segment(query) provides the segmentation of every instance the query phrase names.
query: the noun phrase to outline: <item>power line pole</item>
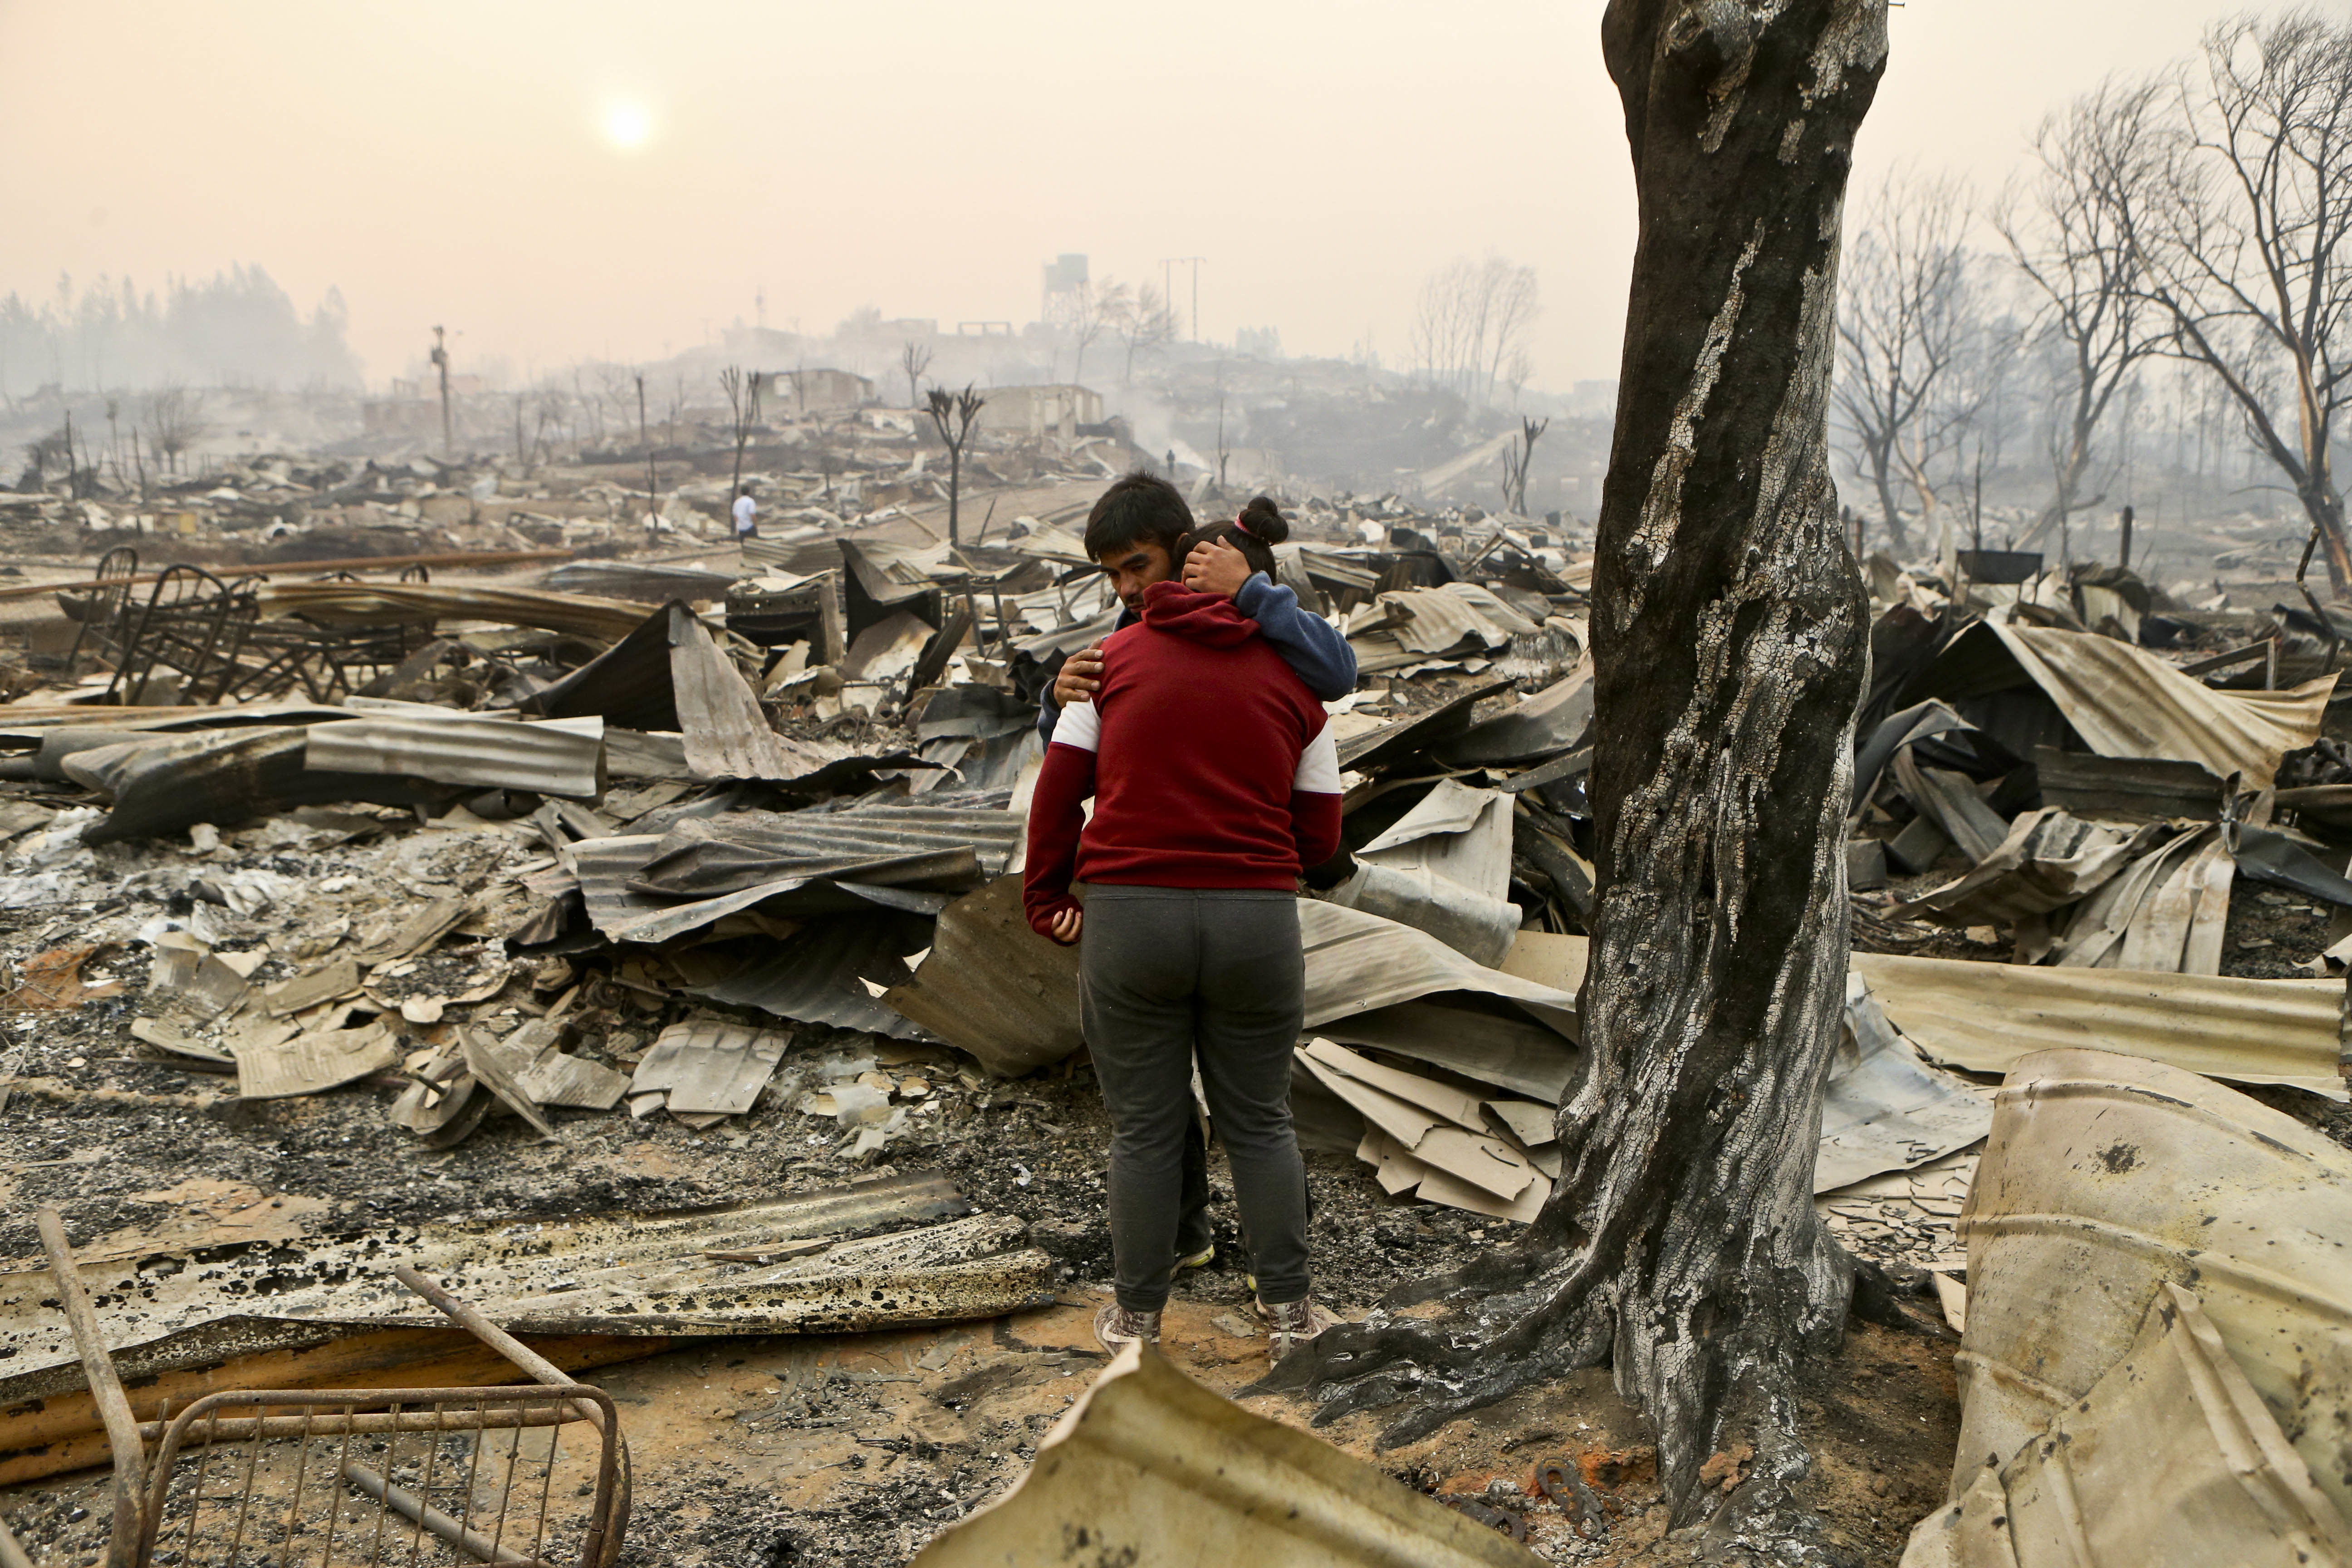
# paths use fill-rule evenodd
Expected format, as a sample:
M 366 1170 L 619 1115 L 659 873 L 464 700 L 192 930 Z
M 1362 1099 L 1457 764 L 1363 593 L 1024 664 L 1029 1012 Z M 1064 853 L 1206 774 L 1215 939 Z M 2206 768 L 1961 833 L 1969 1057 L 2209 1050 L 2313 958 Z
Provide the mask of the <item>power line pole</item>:
M 433 328 L 436 342 L 429 360 L 437 369 L 444 441 L 444 458 L 454 458 L 454 444 L 450 400 L 449 359 L 446 347 L 444 327 L 437 325 Z
M 1191 337 L 1192 341 L 1200 341 L 1198 309 L 1198 268 L 1206 258 L 1200 256 L 1162 259 L 1164 279 L 1170 279 L 1170 269 L 1175 265 L 1188 265 L 1191 268 L 1192 302 L 1191 320 Z M 1172 280 L 1163 282 L 1172 306 Z

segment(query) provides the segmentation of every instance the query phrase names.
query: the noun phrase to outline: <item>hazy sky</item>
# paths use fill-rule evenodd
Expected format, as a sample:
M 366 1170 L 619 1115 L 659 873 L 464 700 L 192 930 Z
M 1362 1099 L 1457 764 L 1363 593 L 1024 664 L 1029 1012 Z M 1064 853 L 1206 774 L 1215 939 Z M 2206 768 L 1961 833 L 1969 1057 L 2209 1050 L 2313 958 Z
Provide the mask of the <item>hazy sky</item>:
M 1201 255 L 1200 314 L 1208 336 L 1274 324 L 1290 353 L 1343 353 L 1365 342 L 1402 367 L 1418 279 L 1453 257 L 1495 251 L 1538 268 L 1545 308 L 1533 349 L 1539 386 L 1614 374 L 1633 212 L 1619 107 L 1598 55 L 1599 0 L 1201 0 L 1179 8 L 1045 3 L 523 0 L 0 0 L 0 290 L 47 295 L 59 276 L 207 274 L 236 262 L 261 264 L 306 308 L 340 286 L 373 384 L 415 364 L 436 321 L 454 330 L 458 361 L 504 355 L 517 372 L 595 354 L 634 360 L 686 347 L 736 318 L 819 331 L 869 302 L 887 315 L 1026 321 L 1037 313 L 1040 262 L 1060 250 L 1088 252 L 1097 277 L 1160 279 L 1162 258 Z M 1913 0 L 1893 12 L 1894 58 L 1863 138 L 1859 180 L 1906 159 L 1957 166 L 1990 188 L 2014 168 L 2026 131 L 2049 108 L 2113 69 L 2143 69 L 2186 51 L 2221 6 L 2206 0 Z

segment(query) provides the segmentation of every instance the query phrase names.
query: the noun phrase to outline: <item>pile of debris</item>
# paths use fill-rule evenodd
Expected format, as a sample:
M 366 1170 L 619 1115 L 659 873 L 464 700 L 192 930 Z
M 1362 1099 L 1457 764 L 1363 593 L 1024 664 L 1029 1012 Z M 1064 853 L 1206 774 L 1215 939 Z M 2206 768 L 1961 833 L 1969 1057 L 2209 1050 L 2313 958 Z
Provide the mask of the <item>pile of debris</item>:
M 1029 931 L 1018 890 L 1039 705 L 1064 659 L 1108 632 L 1118 608 L 1075 536 L 1069 502 L 959 549 L 904 527 L 782 529 L 715 562 L 573 561 L 534 583 L 339 580 L 196 584 L 184 596 L 79 595 L 86 647 L 0 713 L 0 904 L 38 919 L 44 945 L 13 954 L 0 990 L 25 1029 L 0 1070 L 16 1073 L 40 1020 L 145 978 L 121 1047 L 261 1102 L 324 1095 L 371 1104 L 419 1149 L 453 1150 L 496 1118 L 551 1138 L 570 1117 L 696 1130 L 789 1115 L 813 1155 L 853 1175 L 932 1143 L 959 1104 L 1015 1103 L 1014 1079 L 1079 1059 L 1076 956 Z M 1957 1327 L 2000 1287 L 1963 1220 L 2002 1149 L 2000 1117 L 2052 1050 L 2095 1044 L 2150 1072 L 2340 1100 L 2340 973 L 2352 949 L 2352 758 L 2331 726 L 2336 674 L 2285 626 L 2171 613 L 2117 577 L 2047 585 L 2074 610 L 1877 571 L 1880 601 L 1849 832 L 1857 952 L 1821 1130 L 1816 1205 L 1850 1247 L 1937 1296 Z M 1591 571 L 1551 524 L 1311 507 L 1280 572 L 1357 649 L 1360 689 L 1328 706 L 1341 740 L 1344 849 L 1305 879 L 1307 1018 L 1292 1076 L 1301 1142 L 1350 1160 L 1369 1203 L 1422 1202 L 1507 1226 L 1532 1220 L 1561 1173 L 1557 1117 L 1579 1073 L 1578 1004 L 1593 910 Z M 404 1235 L 402 1252 L 459 1274 L 495 1320 L 551 1333 L 672 1338 L 987 1317 L 1045 1297 L 1099 1257 L 900 1173 L 802 1220 L 648 1221 L 625 1247 L 549 1233 L 526 1268 L 454 1232 Z M 116 1352 L 181 1367 L 231 1296 L 277 1302 L 252 1336 L 398 1328 L 404 1310 L 352 1289 L 371 1243 L 306 1252 L 300 1279 L 143 1280 Z M 37 1398 L 71 1359 L 57 1332 L 16 1346 L 16 1394 Z M 2305 921 L 2302 972 L 2263 955 L 2255 919 Z M 16 1091 L 70 1097 L 73 1084 L 46 1077 Z

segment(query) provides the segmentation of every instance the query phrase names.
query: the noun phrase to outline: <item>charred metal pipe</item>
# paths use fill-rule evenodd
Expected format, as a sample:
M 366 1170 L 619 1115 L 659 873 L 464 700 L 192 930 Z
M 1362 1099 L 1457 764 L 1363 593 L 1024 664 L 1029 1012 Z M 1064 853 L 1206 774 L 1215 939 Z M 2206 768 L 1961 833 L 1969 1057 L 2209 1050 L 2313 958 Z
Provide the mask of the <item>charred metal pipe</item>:
M 342 1478 L 361 1491 L 442 1540 L 463 1550 L 478 1560 L 509 1568 L 550 1568 L 547 1564 L 493 1542 L 492 1538 L 431 1506 L 423 1499 L 355 1462 L 347 1462 L 341 1468 Z
M 113 1528 L 107 1556 L 108 1568 L 131 1568 L 142 1533 L 139 1500 L 146 1461 L 138 1425 L 110 1355 L 89 1292 L 81 1280 L 58 1210 L 45 1206 L 37 1213 L 37 1222 L 58 1291 L 58 1300 L 70 1326 L 92 1398 L 102 1418 L 113 1460 Z

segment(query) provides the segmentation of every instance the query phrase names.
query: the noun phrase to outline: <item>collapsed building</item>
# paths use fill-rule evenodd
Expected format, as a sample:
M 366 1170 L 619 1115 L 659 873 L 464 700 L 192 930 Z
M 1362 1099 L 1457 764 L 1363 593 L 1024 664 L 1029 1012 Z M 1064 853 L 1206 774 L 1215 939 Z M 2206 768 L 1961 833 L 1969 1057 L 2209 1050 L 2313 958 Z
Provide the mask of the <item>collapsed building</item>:
M 7 908 L 5 1096 L 61 1127 L 160 1118 L 194 1173 L 245 1128 L 342 1126 L 377 1164 L 332 1209 L 149 1235 L 74 1210 L 93 1144 L 67 1139 L 17 1195 L 55 1192 L 69 1223 L 0 1279 L 0 1482 L 42 1483 L 114 1458 L 113 1552 L 197 1551 L 263 1500 L 290 1562 L 301 1531 L 394 1527 L 475 1560 L 609 1560 L 658 1474 L 627 1481 L 631 1411 L 574 1376 L 684 1347 L 930 1331 L 1044 1312 L 1101 1277 L 1108 1243 L 1080 1217 L 1024 1215 L 1024 1194 L 1088 1182 L 1064 1118 L 1084 1083 L 1074 956 L 1027 931 L 1018 879 L 1041 694 L 1118 611 L 1076 532 L 1094 489 L 1132 450 L 1025 413 L 967 466 L 966 538 L 940 537 L 936 478 L 889 413 L 811 415 L 834 459 L 749 449 L 760 536 L 724 538 L 728 479 L 681 476 L 660 500 L 616 465 L 515 476 L 443 464 L 256 464 L 194 495 L 11 500 L 12 527 L 103 526 L 127 542 L 68 581 L 7 589 L 62 612 L 27 634 L 0 712 L 0 905 Z M 2320 1206 L 2352 1173 L 2324 1108 L 2344 1100 L 2340 1016 L 2352 936 L 2352 759 L 2340 736 L 2333 623 L 2187 605 L 2127 573 L 2021 564 L 1997 584 L 1880 559 L 1847 853 L 1856 950 L 1819 1138 L 1817 1212 L 1960 1344 L 1961 1459 L 1913 1552 L 1973 1563 L 2006 1517 L 2063 1537 L 2079 1494 L 2116 1521 L 2096 1561 L 2138 1561 L 2211 1496 L 2252 1498 L 2199 1516 L 2203 1560 L 2234 1560 L 2286 1509 L 2295 1542 L 2343 1535 L 2336 1359 L 2280 1351 L 2343 1333 L 2326 1214 L 2281 1224 L 2276 1194 Z M 1577 1005 L 1593 906 L 1591 548 L 1572 524 L 1344 497 L 1302 500 L 1280 574 L 1356 650 L 1360 688 L 1338 701 L 1346 847 L 1302 894 L 1307 1004 L 1292 1102 L 1322 1203 L 1364 1215 L 1391 1272 L 1516 1234 L 1562 1177 L 1554 1119 L 1579 1070 Z M 1464 1562 L 1581 1550 L 1643 1513 L 1599 1445 L 1502 1491 L 1437 1492 L 1450 1515 L 1298 1434 L 1234 1426 L 1159 1363 L 1129 1357 L 1087 1398 L 987 1454 L 1024 1457 L 893 1521 L 898 1546 L 943 1563 L 1024 1539 L 1139 1466 L 1187 1506 L 1207 1506 L 1193 1454 L 1225 1445 L 1327 1510 L 1334 1538 Z M 551 1184 L 574 1158 L 596 1163 L 605 1203 L 417 1203 L 410 1162 L 481 1175 L 505 1160 Z M 610 1185 L 665 1137 L 791 1153 L 730 1188 Z M 2100 1443 L 2153 1426 L 2199 1488 L 2154 1502 Z M 201 1421 L 227 1422 L 252 1450 L 227 1510 L 206 1502 Z M 157 535 L 283 553 L 256 568 L 141 558 Z M 44 1549 L 84 1551 L 110 1521 L 57 1509 L 26 1531 Z M 536 1511 L 527 1551 L 502 1522 L 531 1486 L 580 1506 Z M 1121 1420 L 1179 1435 L 1148 1465 L 1108 1435 Z M 356 1438 L 382 1450 L 306 1475 L 314 1448 Z M 444 1458 L 471 1467 L 456 1507 L 434 1500 Z M 800 1397 L 761 1431 L 836 1422 Z M 955 1351 L 904 1377 L 978 1378 Z M 2211 1189 L 2134 1178 L 2158 1156 Z M 341 1390 L 299 1410 L 254 1390 Z

